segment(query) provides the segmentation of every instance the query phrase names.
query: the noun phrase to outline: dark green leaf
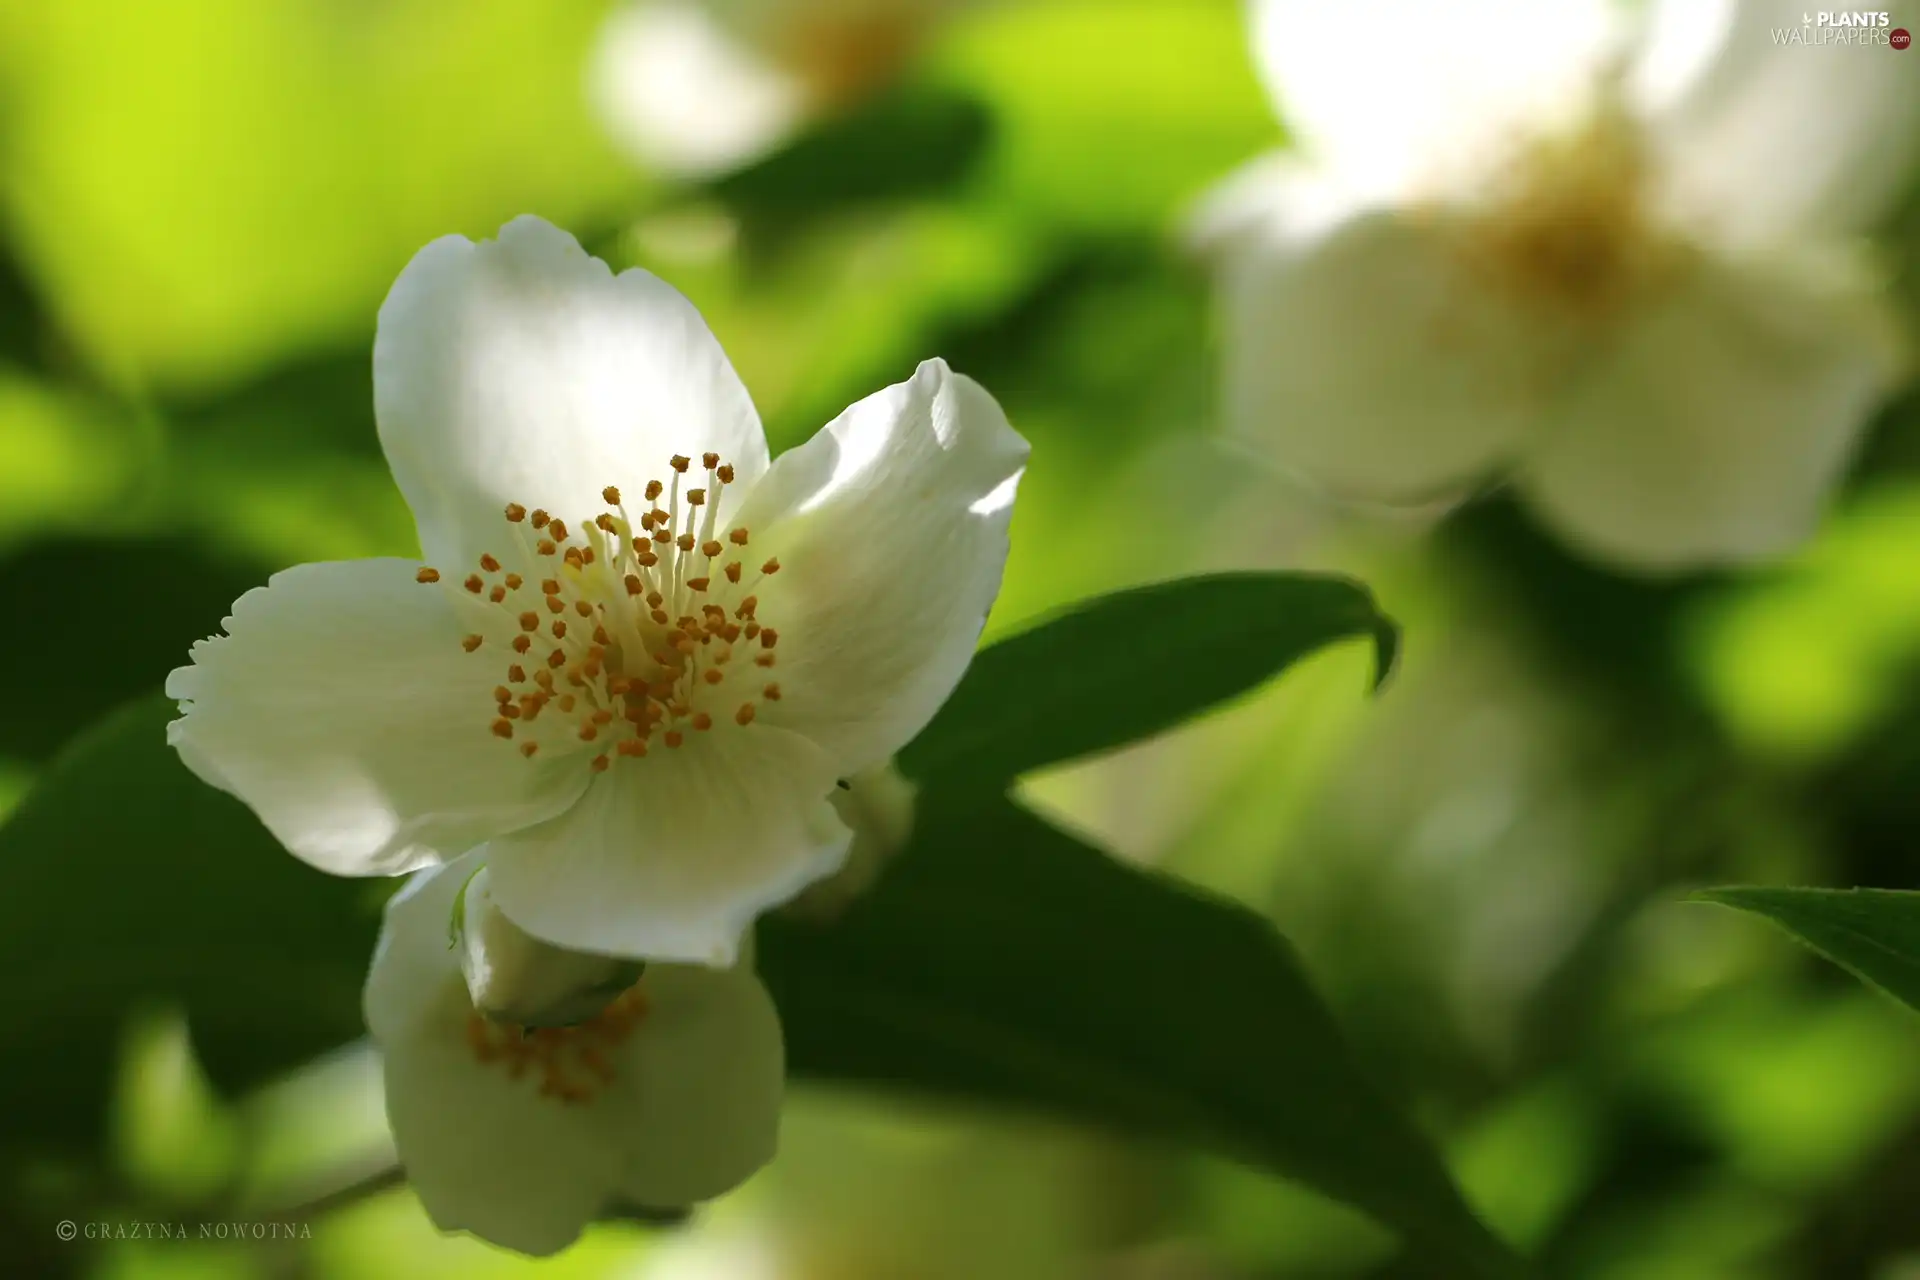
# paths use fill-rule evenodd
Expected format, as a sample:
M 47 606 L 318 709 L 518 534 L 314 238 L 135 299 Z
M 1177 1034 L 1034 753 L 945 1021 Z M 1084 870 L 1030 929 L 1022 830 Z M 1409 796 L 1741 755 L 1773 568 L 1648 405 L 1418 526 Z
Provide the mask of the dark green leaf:
M 1138 1138 L 1203 1145 L 1301 1181 L 1377 1215 L 1426 1257 L 1455 1260 L 1457 1275 L 1512 1275 L 1513 1261 L 1464 1205 L 1432 1147 L 1360 1070 L 1288 944 L 1263 920 L 1243 908 L 1188 891 L 1167 878 L 1121 865 L 998 796 L 933 787 L 922 797 L 916 838 L 874 890 L 830 926 L 772 917 L 761 926 L 759 959 L 784 1019 L 792 1069 L 799 1075 L 1061 1112 Z
M 1341 577 L 1285 573 L 1232 573 L 1180 579 L 1099 597 L 981 651 L 947 704 L 900 759 L 910 776 L 1001 783 L 1034 768 L 1116 747 L 1152 735 L 1251 689 L 1319 648 L 1343 639 L 1371 636 L 1376 646 L 1376 686 L 1392 668 L 1398 633 L 1362 585 Z
M 1850 889 L 1731 887 L 1700 892 L 1695 897 L 1763 916 L 1869 984 L 1880 987 L 1914 1009 L 1920 1009 L 1920 892 L 1874 889 Z
M 0 1056 L 0 1095 L 9 1099 L 8 1139 L 32 1145 L 97 1141 L 124 1016 L 144 1004 L 170 1004 L 185 1009 L 196 1045 L 214 1082 L 229 1091 L 257 1082 L 361 1034 L 359 992 L 377 929 L 379 899 L 391 883 L 337 879 L 304 866 L 279 846 L 243 805 L 194 778 L 165 741 L 165 724 L 175 713 L 171 701 L 156 697 L 132 704 L 83 735 L 60 757 L 0 833 L 0 1021 L 8 1028 L 8 1052 Z

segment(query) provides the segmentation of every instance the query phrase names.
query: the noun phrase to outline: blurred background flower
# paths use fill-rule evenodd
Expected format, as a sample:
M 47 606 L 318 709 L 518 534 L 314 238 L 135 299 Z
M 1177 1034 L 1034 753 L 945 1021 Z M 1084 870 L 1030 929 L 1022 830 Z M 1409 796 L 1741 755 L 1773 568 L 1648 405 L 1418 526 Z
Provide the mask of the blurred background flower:
M 1663 570 L 1772 556 L 1795 547 L 1813 528 L 1872 411 L 1907 374 L 1907 355 L 1882 277 L 1852 240 L 1883 219 L 1920 138 L 1920 83 L 1887 45 L 1865 40 L 1810 47 L 1768 0 L 1677 0 L 1632 11 L 1597 0 L 1544 7 L 1493 0 L 1465 5 L 1372 4 L 1354 12 L 1293 0 L 1257 0 L 1253 31 L 1264 78 L 1299 137 L 1297 149 L 1258 161 L 1223 186 L 1202 211 L 1194 234 L 1220 263 L 1229 420 L 1252 449 L 1336 492 L 1395 502 L 1461 491 L 1489 473 L 1508 473 L 1528 506 L 1582 549 L 1629 566 Z M 1344 38 L 1361 15 L 1392 37 L 1384 44 Z
M 1474 1203 L 1556 1277 L 1905 1277 L 1920 1273 L 1908 1191 L 1920 1162 L 1920 1043 L 1911 1017 L 1731 914 L 1677 901 L 1700 881 L 1915 884 L 1920 702 L 1920 404 L 1909 390 L 1808 424 L 1842 446 L 1824 517 L 1778 565 L 1641 579 L 1569 550 L 1556 512 L 1501 488 L 1462 505 L 1362 517 L 1222 445 L 1213 285 L 1181 246 L 1188 213 L 1225 174 L 1313 136 L 1295 84 L 1263 85 L 1246 9 L 1231 0 L 1028 0 L 942 12 L 828 96 L 722 5 L 705 9 L 713 28 L 802 87 L 790 124 L 697 164 L 639 150 L 608 112 L 610 50 L 628 11 L 597 0 L 185 0 L 0 6 L 0 593 L 9 700 L 0 720 L 0 806 L 11 805 L 88 722 L 159 681 L 269 571 L 308 559 L 415 554 L 412 524 L 377 452 L 368 355 L 378 301 L 411 254 L 439 234 L 485 235 L 523 211 L 569 226 L 601 256 L 658 270 L 695 299 L 739 368 L 779 451 L 932 354 L 989 385 L 1034 447 L 992 634 L 1089 592 L 1203 568 L 1315 564 L 1362 575 L 1406 628 L 1406 663 L 1371 700 L 1362 651 L 1328 653 L 1243 704 L 1155 744 L 1027 781 L 1029 797 L 1122 850 L 1259 907 L 1290 933 L 1375 1071 L 1441 1135 Z M 1043 1121 L 802 1087 L 790 1098 L 777 1162 L 681 1232 L 612 1222 L 544 1265 L 436 1235 L 410 1190 L 392 1186 L 318 1219 L 309 1240 L 60 1244 L 48 1226 L 82 1204 L 149 1218 L 189 1217 L 219 1188 L 278 1205 L 389 1156 L 371 1055 L 349 1048 L 264 1091 L 226 1096 L 209 1084 L 215 1037 L 149 1007 L 122 1010 L 117 1067 L 90 1055 L 67 1020 L 18 1018 L 9 1071 L 49 1104 L 11 1110 L 0 1138 L 0 1240 L 10 1274 L 128 1277 L 781 1277 L 1386 1277 L 1418 1273 L 1365 1218 L 1234 1166 Z M 1768 79 L 1667 72 L 1698 87 L 1696 208 L 1754 215 L 1727 242 L 1798 250 L 1874 232 L 1889 306 L 1911 324 L 1919 227 L 1908 115 L 1824 116 L 1860 78 L 1914 70 L 1892 46 L 1773 45 L 1803 11 L 1741 5 L 1719 35 L 1763 50 Z M 1356 107 L 1397 127 L 1456 99 L 1415 93 L 1446 60 L 1417 23 L 1328 4 L 1314 54 L 1329 68 L 1367 58 Z M 1559 67 L 1521 25 L 1458 23 L 1476 68 L 1510 55 Z M 752 98 L 720 79 L 686 115 L 704 127 Z M 1623 468 L 1607 481 L 1618 503 L 1669 501 Z M 1349 313 L 1364 339 L 1401 318 L 1385 307 Z M 0 941 L 31 932 L 0 905 Z M 250 1035 L 276 1033 L 266 999 Z

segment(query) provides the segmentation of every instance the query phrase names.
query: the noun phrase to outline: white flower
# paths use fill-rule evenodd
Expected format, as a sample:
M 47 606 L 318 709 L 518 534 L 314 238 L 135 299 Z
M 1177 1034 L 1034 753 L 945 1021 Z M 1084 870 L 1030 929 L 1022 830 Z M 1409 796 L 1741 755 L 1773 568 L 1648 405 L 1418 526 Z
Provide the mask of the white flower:
M 988 393 L 938 360 L 859 403 L 774 464 L 747 393 L 697 312 L 678 292 L 640 269 L 614 274 L 550 224 L 522 217 L 484 244 L 449 236 L 419 252 L 382 307 L 373 369 L 381 442 L 415 517 L 428 566 L 397 559 L 299 565 L 239 599 L 223 635 L 200 643 L 166 686 L 184 710 L 168 737 L 201 778 L 244 799 L 283 844 L 324 871 L 394 875 L 458 855 L 483 842 L 498 903 L 525 930 L 560 946 L 640 958 L 728 964 L 751 917 L 839 866 L 850 836 L 828 801 L 837 781 L 884 763 L 923 727 L 962 675 L 999 586 L 1012 503 L 1028 450 Z
M 1804 538 L 1849 459 L 1864 421 L 1904 372 L 1892 319 L 1847 242 L 1883 214 L 1920 137 L 1920 83 L 1906 55 L 1878 44 L 1805 44 L 1798 10 L 1727 0 L 1662 0 L 1641 11 L 1600 1 L 1336 4 L 1257 0 L 1254 31 L 1261 69 L 1299 144 L 1232 177 L 1204 208 L 1195 232 L 1221 265 L 1228 414 L 1237 435 L 1296 473 L 1345 495 L 1392 501 L 1427 499 L 1503 471 L 1542 518 L 1596 554 L 1660 570 L 1774 555 Z
M 961 0 L 631 0 L 608 16 L 595 51 L 589 80 L 595 107 L 614 141 L 641 163 L 669 174 L 698 177 L 735 168 L 782 142 L 811 113 L 840 106 L 883 85 L 914 51 L 932 23 Z
M 776 1149 L 784 1067 L 780 1028 L 771 1000 L 751 970 L 657 965 L 588 1020 L 566 1027 L 524 1028 L 489 1020 L 474 1009 L 448 932 L 456 903 L 480 860 L 471 856 L 415 876 L 390 902 L 365 991 L 366 1021 L 382 1053 L 388 1117 L 401 1163 L 429 1216 L 442 1231 L 465 1231 L 528 1254 L 551 1254 L 571 1244 L 585 1225 L 613 1207 L 675 1208 L 707 1200 L 735 1187 L 772 1158 Z

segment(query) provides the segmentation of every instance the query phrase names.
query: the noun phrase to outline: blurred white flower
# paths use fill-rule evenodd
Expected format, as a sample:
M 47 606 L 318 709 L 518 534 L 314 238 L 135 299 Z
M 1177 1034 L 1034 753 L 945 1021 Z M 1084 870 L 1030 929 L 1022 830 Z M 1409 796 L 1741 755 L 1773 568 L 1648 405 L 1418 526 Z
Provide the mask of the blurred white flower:
M 455 904 L 480 861 L 471 855 L 415 876 L 390 902 L 365 991 L 365 1015 L 382 1056 L 388 1120 L 408 1179 L 435 1225 L 531 1254 L 557 1253 L 609 1208 L 683 1208 L 737 1187 L 771 1158 L 777 1146 L 784 1068 L 780 1025 L 768 995 L 750 969 L 649 965 L 640 980 L 575 1026 L 529 1028 L 491 1020 L 473 1008 L 448 931 Z
M 591 99 L 613 140 L 643 165 L 675 176 L 699 177 L 735 168 L 782 142 L 811 113 L 837 108 L 884 85 L 912 55 L 938 18 L 964 0 L 631 0 L 610 14 L 599 39 L 589 72 Z
M 551 224 L 522 217 L 489 243 L 448 236 L 419 252 L 382 307 L 373 370 L 381 439 L 431 566 L 395 559 L 298 565 L 238 600 L 223 635 L 199 643 L 166 687 L 183 705 L 168 738 L 204 781 L 240 796 L 296 855 L 334 874 L 400 874 L 486 844 L 493 899 L 522 929 L 556 945 L 615 956 L 728 964 L 752 916 L 840 866 L 851 837 L 829 801 L 838 781 L 883 764 L 924 726 L 964 672 L 1001 581 L 1012 505 L 1028 451 L 990 395 L 937 360 L 856 405 L 773 465 L 753 403 L 712 335 L 687 299 L 644 270 L 615 274 Z
M 1640 11 L 1595 0 L 1334 4 L 1256 0 L 1253 29 L 1260 68 L 1298 143 L 1228 179 L 1199 212 L 1194 236 L 1220 267 L 1228 416 L 1236 435 L 1292 472 L 1345 496 L 1401 503 L 1460 492 L 1485 475 L 1506 473 L 1540 518 L 1595 554 L 1640 568 L 1667 569 L 1764 557 L 1791 548 L 1812 528 L 1870 413 L 1906 372 L 1897 325 L 1851 240 L 1885 214 L 1920 140 L 1920 81 L 1906 55 L 1879 44 L 1812 45 L 1783 38 L 1801 10 L 1730 0 L 1658 0 Z

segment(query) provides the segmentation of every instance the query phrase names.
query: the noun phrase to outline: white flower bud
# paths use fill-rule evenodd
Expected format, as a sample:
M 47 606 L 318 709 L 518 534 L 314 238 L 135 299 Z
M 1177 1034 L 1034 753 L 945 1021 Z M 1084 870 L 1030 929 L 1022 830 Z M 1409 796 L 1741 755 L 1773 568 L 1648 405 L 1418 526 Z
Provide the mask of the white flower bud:
M 482 868 L 471 878 L 461 896 L 455 922 L 462 970 L 474 1008 L 491 1020 L 528 1026 L 567 1026 L 590 1019 L 639 978 L 644 966 L 638 962 L 566 950 L 536 939 L 515 925 L 492 901 L 487 870 Z
M 796 914 L 818 918 L 834 917 L 875 882 L 885 862 L 907 844 L 913 830 L 917 788 L 889 762 L 844 779 L 828 799 L 841 821 L 855 833 L 844 865 L 838 873 L 806 890 L 792 905 Z

